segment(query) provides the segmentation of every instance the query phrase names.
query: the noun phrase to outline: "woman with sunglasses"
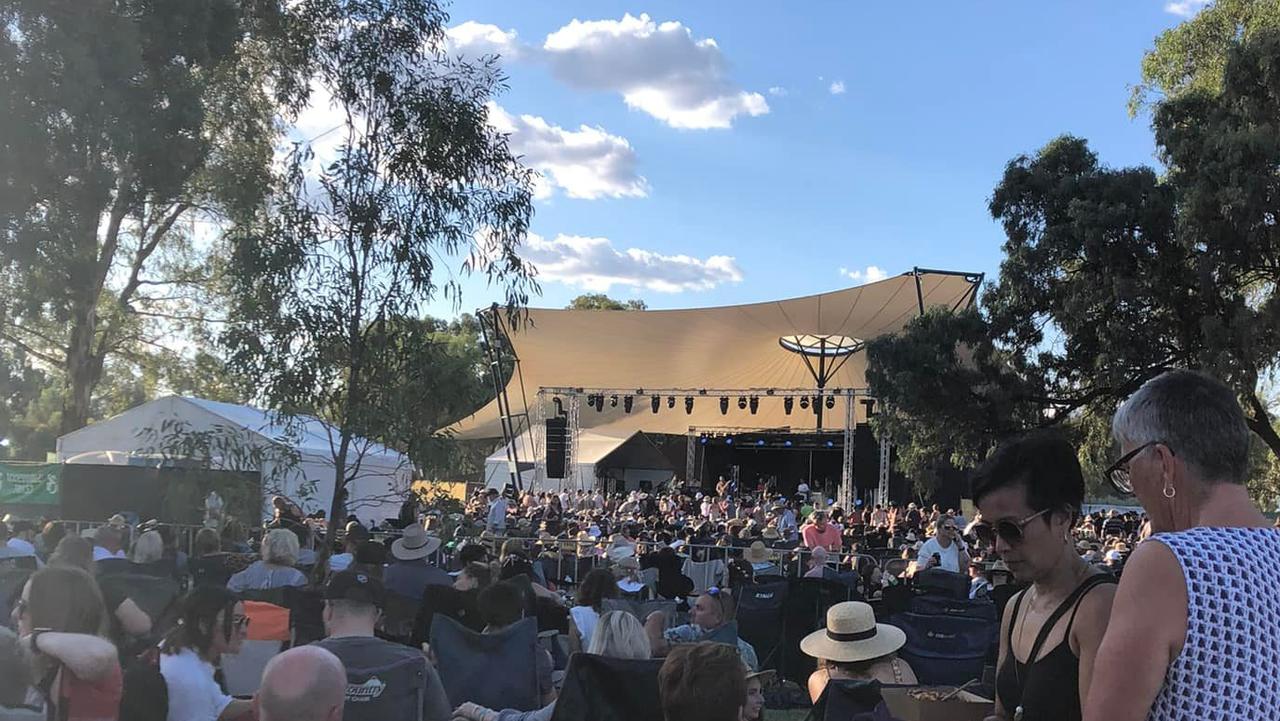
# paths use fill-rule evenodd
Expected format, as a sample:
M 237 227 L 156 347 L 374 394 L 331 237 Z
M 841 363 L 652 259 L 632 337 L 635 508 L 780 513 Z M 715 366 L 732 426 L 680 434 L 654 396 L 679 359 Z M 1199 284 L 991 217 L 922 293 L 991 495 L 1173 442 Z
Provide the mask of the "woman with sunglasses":
M 51 566 L 37 572 L 27 581 L 13 613 L 23 643 L 30 653 L 31 669 L 48 712 L 48 718 L 58 721 L 100 721 L 117 718 L 122 691 L 122 675 L 115 646 L 105 639 L 107 614 L 99 589 L 91 576 L 81 569 Z
M 982 519 L 971 527 L 974 534 L 1000 556 L 1018 581 L 1030 585 L 1007 603 L 1001 625 L 994 719 L 1005 721 L 1080 721 L 1082 703 L 1087 696 L 1093 661 L 1107 625 L 1115 587 L 1113 578 L 1088 566 L 1076 552 L 1072 531 L 1084 497 L 1084 484 L 1075 449 L 1064 439 L 1051 433 L 1033 433 L 999 448 L 975 472 L 972 491 Z
M 1153 536 L 1136 547 L 1126 560 L 1111 623 L 1098 654 L 1092 690 L 1084 716 L 1092 721 L 1223 719 L 1237 720 L 1274 719 L 1280 711 L 1280 600 L 1280 535 L 1251 502 L 1245 483 L 1249 475 L 1251 434 L 1234 392 L 1215 378 L 1189 371 L 1170 371 L 1146 383 L 1118 409 L 1111 426 L 1122 451 L 1119 459 L 1106 474 L 1118 491 L 1135 495 L 1149 517 Z
M 223 691 L 215 679 L 215 670 L 224 654 L 238 653 L 244 640 L 248 622 L 242 603 L 224 587 L 201 586 L 190 592 L 184 600 L 179 623 L 163 642 L 159 668 L 168 689 L 168 706 L 167 721 L 228 721 L 246 714 L 251 708 L 251 701 L 234 699 Z

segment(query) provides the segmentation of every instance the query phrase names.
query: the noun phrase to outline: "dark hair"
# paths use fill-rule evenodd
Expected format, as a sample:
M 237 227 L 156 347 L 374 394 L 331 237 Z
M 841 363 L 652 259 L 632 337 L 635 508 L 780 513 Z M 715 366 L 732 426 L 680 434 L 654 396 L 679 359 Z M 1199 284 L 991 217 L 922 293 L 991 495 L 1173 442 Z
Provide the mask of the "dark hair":
M 589 572 L 584 578 L 576 596 L 576 604 L 580 606 L 588 606 L 599 612 L 603 612 L 603 601 L 607 598 L 616 598 L 620 595 L 617 583 L 612 572 L 602 568 L 598 568 Z
M 51 521 L 44 525 L 41 535 L 42 535 L 45 549 L 55 548 L 67 534 L 66 528 L 61 522 Z
M 491 567 L 487 564 L 478 562 L 472 562 L 465 565 L 461 572 L 476 580 L 479 589 L 483 589 L 489 586 L 492 582 L 493 575 Z
M 33 574 L 29 581 L 28 609 L 33 627 L 51 629 L 62 632 L 95 635 L 102 635 L 106 629 L 107 614 L 99 587 L 92 576 L 81 568 L 66 566 L 49 566 Z
M 221 550 L 221 539 L 218 534 L 214 529 L 206 528 L 202 528 L 195 534 L 193 552 L 196 557 L 217 553 Z
M 710 642 L 677 645 L 669 653 L 657 676 L 662 710 L 666 721 L 736 721 L 746 699 L 746 676 L 745 667 L 735 646 Z
M 88 540 L 76 535 L 69 535 L 60 540 L 48 560 L 48 565 L 79 568 L 91 573 L 93 569 L 93 546 Z
M 225 639 L 230 638 L 234 621 L 233 615 L 237 597 L 225 587 L 210 585 L 202 585 L 195 588 L 182 600 L 179 622 L 164 640 L 163 652 L 173 654 L 188 648 L 202 654 L 212 647 L 218 613 L 224 614 L 219 629 Z
M 972 493 L 975 504 L 979 504 L 986 495 L 1006 487 L 1021 486 L 1025 489 L 1028 504 L 1033 511 L 1067 511 L 1074 515 L 1078 514 L 1084 499 L 1084 482 L 1075 448 L 1060 434 L 1050 431 L 1036 431 L 1000 446 L 972 474 Z
M 486 562 L 490 554 L 488 549 L 482 544 L 476 543 L 468 543 L 461 548 L 458 552 L 458 560 L 461 564 L 466 565 L 473 562 Z
M 521 590 L 511 583 L 502 582 L 492 585 L 481 591 L 477 601 L 480 614 L 483 621 L 489 626 L 496 628 L 502 628 L 510 625 L 520 620 L 524 615 L 524 596 Z

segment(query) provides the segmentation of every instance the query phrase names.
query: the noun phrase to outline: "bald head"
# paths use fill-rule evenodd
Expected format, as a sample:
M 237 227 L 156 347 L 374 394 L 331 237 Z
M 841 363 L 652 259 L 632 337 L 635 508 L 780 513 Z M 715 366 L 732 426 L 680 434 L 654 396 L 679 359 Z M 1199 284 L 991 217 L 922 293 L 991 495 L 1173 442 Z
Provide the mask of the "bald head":
M 317 646 L 302 646 L 284 652 L 272 658 L 264 670 L 260 689 L 254 700 L 260 721 L 342 721 L 347 682 L 345 670 L 340 660 L 330 652 Z

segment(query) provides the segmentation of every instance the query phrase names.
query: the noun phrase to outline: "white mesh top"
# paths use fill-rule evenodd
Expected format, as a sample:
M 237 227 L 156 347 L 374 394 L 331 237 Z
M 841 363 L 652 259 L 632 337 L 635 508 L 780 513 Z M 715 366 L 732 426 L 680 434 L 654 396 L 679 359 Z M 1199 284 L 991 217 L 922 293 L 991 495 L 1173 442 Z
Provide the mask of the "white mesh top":
M 1150 721 L 1262 721 L 1280 718 L 1280 529 L 1200 527 L 1180 532 L 1158 534 L 1152 538 L 1171 549 L 1183 569 L 1188 595 L 1188 627 L 1183 649 L 1170 668 L 1149 715 Z

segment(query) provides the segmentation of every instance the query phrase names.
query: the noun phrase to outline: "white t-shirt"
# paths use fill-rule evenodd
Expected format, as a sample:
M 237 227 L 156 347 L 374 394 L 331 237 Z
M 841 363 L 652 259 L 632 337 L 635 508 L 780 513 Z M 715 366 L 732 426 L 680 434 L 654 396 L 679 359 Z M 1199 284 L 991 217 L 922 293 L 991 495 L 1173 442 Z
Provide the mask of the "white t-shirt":
M 585 650 L 589 645 L 594 631 L 599 619 L 599 614 L 592 608 L 588 606 L 575 606 L 570 609 L 570 614 L 575 626 L 578 630 L 581 641 L 582 649 Z
M 930 538 L 922 544 L 917 556 L 920 568 L 924 569 L 930 557 L 935 553 L 939 554 L 941 562 L 939 566 L 933 566 L 957 573 L 961 573 L 967 570 L 960 567 L 960 544 L 953 541 L 948 548 L 943 548 L 936 538 Z
M 160 658 L 160 671 L 165 680 L 168 691 L 168 706 L 167 721 L 216 721 L 225 708 L 233 701 L 232 697 L 224 694 L 214 679 L 214 668 L 190 649 L 185 649 L 176 654 L 162 654 Z

